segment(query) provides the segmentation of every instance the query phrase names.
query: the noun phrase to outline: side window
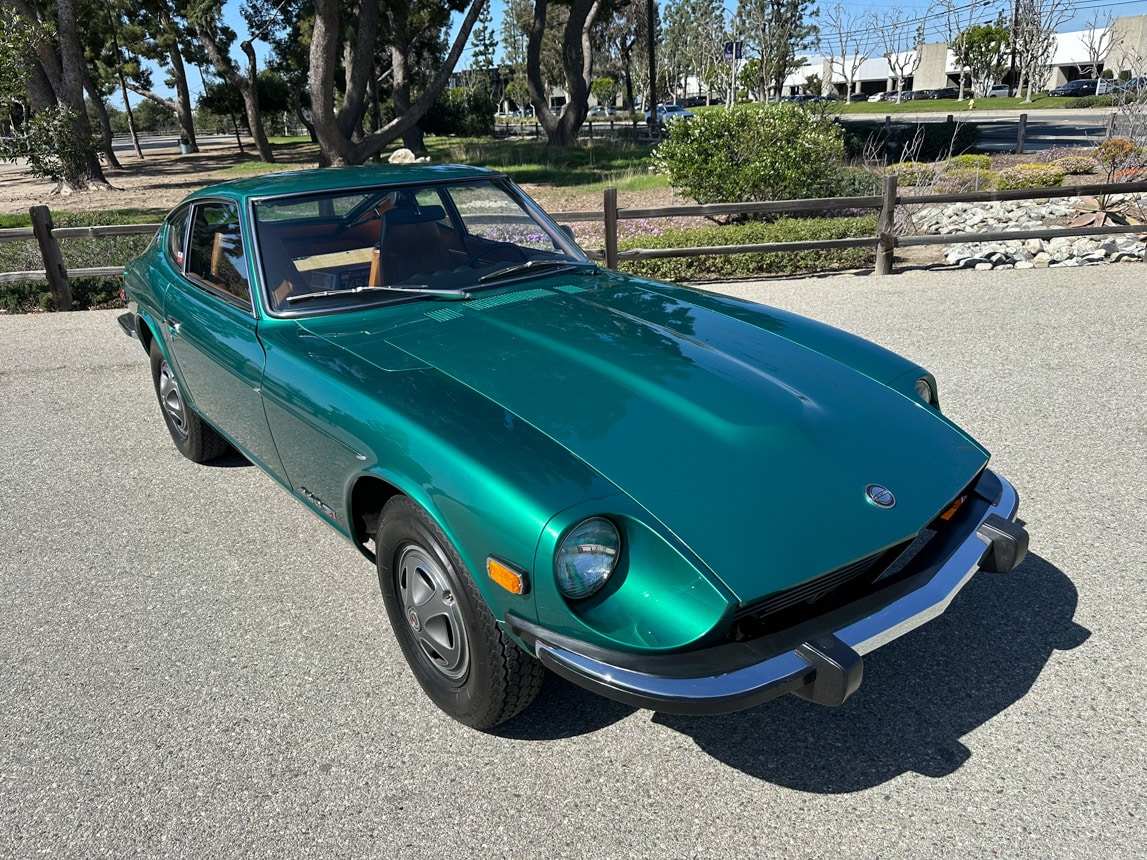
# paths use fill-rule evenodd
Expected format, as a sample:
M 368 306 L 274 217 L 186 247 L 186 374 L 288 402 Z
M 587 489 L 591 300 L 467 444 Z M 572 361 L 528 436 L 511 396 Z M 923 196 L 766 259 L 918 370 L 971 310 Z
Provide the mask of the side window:
M 185 256 L 186 229 L 190 211 L 189 207 L 174 214 L 168 221 L 166 236 L 166 246 L 168 257 L 176 267 L 182 270 Z
M 236 204 L 222 202 L 212 202 L 196 206 L 193 210 L 187 271 L 209 284 L 249 304 L 251 300 L 247 272 L 247 267 Z

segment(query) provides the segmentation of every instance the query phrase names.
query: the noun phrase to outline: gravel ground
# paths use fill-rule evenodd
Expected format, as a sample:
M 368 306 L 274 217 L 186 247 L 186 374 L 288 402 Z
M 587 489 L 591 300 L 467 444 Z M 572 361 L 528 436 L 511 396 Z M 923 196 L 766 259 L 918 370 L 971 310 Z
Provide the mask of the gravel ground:
M 743 713 L 701 720 L 635 711 L 551 679 L 535 707 L 495 736 L 451 723 L 421 695 L 389 633 L 371 566 L 267 478 L 238 459 L 217 467 L 194 466 L 177 455 L 161 425 L 142 349 L 119 333 L 114 311 L 0 318 L 0 581 L 7 605 L 0 631 L 0 857 L 432 857 L 1105 858 L 1137 856 L 1147 842 L 1145 620 L 1147 469 L 1147 312 L 1141 267 L 1125 265 L 1083 270 L 911 273 L 885 278 L 842 276 L 720 286 L 724 291 L 810 314 L 900 350 L 936 372 L 945 411 L 993 450 L 995 467 L 1017 485 L 1033 542 L 1028 562 L 1010 576 L 978 575 L 943 617 L 866 658 L 865 684 L 842 708 L 828 711 L 790 696 Z

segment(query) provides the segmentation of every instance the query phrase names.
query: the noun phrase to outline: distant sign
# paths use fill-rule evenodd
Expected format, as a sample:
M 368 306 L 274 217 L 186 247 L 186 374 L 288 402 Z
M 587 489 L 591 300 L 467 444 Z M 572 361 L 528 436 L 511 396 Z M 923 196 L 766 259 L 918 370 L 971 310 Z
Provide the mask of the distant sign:
M 724 42 L 724 60 L 731 63 L 734 59 L 738 60 L 743 59 L 743 41 L 728 41 Z

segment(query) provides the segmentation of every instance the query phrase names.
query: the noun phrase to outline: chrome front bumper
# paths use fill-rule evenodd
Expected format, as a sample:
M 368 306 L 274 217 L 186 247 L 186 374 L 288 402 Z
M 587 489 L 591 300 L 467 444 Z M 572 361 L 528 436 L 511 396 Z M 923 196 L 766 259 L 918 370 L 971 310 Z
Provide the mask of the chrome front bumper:
M 977 502 L 958 530 L 946 538 L 907 580 L 766 641 L 722 644 L 698 651 L 663 655 L 636 655 L 597 648 L 508 614 L 505 620 L 510 630 L 530 646 L 538 659 L 555 673 L 594 692 L 639 707 L 673 713 L 708 714 L 740 710 L 790 692 L 821 704 L 838 706 L 859 687 L 863 672 L 863 656 L 943 613 L 960 590 L 979 569 L 1006 573 L 1020 564 L 1027 550 L 1028 535 L 1015 521 L 1019 495 L 1009 483 L 986 469 L 974 489 Z

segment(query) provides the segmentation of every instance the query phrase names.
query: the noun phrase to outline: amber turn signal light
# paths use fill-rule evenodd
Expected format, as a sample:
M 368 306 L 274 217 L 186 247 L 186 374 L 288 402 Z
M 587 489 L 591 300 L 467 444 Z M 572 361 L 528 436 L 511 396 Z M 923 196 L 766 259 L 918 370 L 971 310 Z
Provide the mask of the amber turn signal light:
M 528 589 L 528 581 L 525 573 L 514 569 L 505 563 L 491 557 L 487 561 L 487 571 L 490 578 L 497 584 L 511 593 L 518 595 L 524 595 Z

